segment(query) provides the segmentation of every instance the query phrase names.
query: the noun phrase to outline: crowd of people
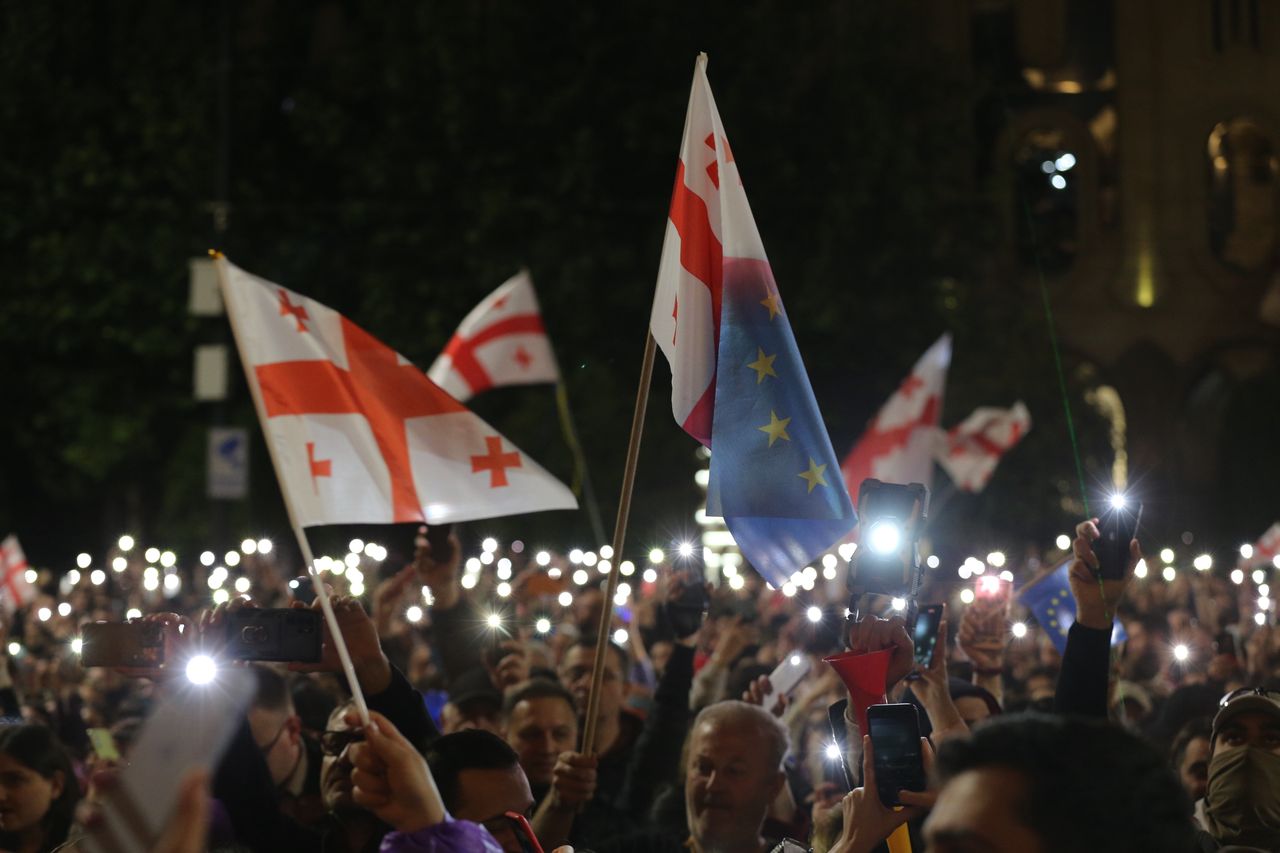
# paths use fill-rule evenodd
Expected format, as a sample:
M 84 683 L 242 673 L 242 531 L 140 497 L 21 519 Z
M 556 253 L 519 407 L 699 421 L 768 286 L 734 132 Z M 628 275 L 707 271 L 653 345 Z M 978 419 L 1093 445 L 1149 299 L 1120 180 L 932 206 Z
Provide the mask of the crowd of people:
M 976 597 L 941 570 L 928 571 L 917 604 L 947 603 L 931 662 L 918 660 L 907 622 L 913 603 L 887 599 L 849 619 L 843 579 L 802 578 L 801 589 L 776 590 L 743 565 L 736 581 L 711 588 L 702 618 L 681 617 L 695 573 L 671 567 L 636 576 L 613 601 L 606 600 L 607 559 L 592 564 L 485 543 L 483 558 L 465 561 L 460 538 L 420 539 L 409 565 L 326 573 L 336 617 L 370 715 L 366 724 L 350 694 L 327 625 L 320 662 L 249 666 L 256 692 L 227 749 L 207 769 L 170 780 L 180 803 L 154 850 L 509 851 L 568 849 L 601 853 L 903 850 L 960 851 L 1280 850 L 1280 658 L 1280 640 L 1270 624 L 1265 580 L 1204 572 L 1148 573 L 1136 541 L 1123 580 L 1098 580 L 1094 524 L 1085 522 L 1070 545 L 1070 590 L 1075 616 L 1063 653 L 1024 611 L 1011 582 Z M 205 569 L 171 585 L 146 581 L 147 565 L 126 554 L 109 570 L 37 578 L 40 594 L 6 618 L 0 686 L 0 848 L 28 853 L 81 846 L 99 823 L 149 711 L 186 682 L 182 664 L 237 608 L 317 607 L 272 559 L 260 554 L 241 565 L 244 580 L 213 606 L 207 593 L 230 578 Z M 876 786 L 874 750 L 852 706 L 830 712 L 851 694 L 825 658 L 844 651 L 886 654 L 883 701 L 917 707 L 928 786 L 887 807 Z M 164 663 L 143 668 L 81 667 L 76 642 L 85 621 L 122 621 L 130 611 L 164 632 Z M 787 661 L 808 673 L 784 693 L 769 676 Z M 1030 560 L 1009 569 L 1023 588 L 1041 572 Z M 599 692 L 591 696 L 598 649 L 605 650 Z M 1128 638 L 1112 645 L 1116 618 Z M 111 749 L 89 734 L 109 730 Z

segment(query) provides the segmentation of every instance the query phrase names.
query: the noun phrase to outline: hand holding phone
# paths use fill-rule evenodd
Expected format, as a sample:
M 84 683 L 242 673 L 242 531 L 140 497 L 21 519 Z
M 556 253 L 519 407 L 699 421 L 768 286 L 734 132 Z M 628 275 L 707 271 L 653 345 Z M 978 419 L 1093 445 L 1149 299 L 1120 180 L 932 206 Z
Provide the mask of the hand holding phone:
M 1098 574 L 1102 580 L 1119 580 L 1126 577 L 1129 569 L 1131 541 L 1136 540 L 1144 504 L 1133 502 L 1121 495 L 1113 495 L 1098 522 L 1099 537 L 1092 543 L 1092 549 L 1098 561 Z
M 928 668 L 932 665 L 936 649 L 939 629 L 944 611 L 944 604 L 931 604 L 921 609 L 917 616 L 913 633 L 915 662 L 919 665 Z
M 773 689 L 773 693 L 778 696 L 789 695 L 793 692 L 810 670 L 812 665 L 808 655 L 793 653 L 783 660 L 769 676 L 769 682 Z
M 904 805 L 899 796 L 900 791 L 922 792 L 927 788 L 917 708 L 909 703 L 872 705 L 867 711 L 869 744 L 872 755 L 876 789 L 881 803 L 888 808 Z

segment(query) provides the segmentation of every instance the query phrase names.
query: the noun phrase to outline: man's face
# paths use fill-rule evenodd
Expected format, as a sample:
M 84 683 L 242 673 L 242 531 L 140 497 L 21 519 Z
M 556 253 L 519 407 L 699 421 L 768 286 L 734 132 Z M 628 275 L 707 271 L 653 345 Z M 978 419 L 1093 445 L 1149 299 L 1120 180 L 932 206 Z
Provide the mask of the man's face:
M 1280 756 L 1280 720 L 1271 715 L 1260 712 L 1246 712 L 1238 715 L 1223 726 L 1218 733 L 1213 745 L 1213 752 L 1220 753 L 1250 747 L 1256 747 Z
M 279 787 L 288 779 L 298 765 L 302 749 L 300 718 L 283 710 L 271 710 L 254 707 L 247 714 L 253 737 L 267 764 L 274 784 Z
M 467 769 L 460 772 L 458 778 L 458 792 L 452 813 L 455 818 L 483 824 L 498 841 L 505 853 L 522 853 L 522 849 L 504 815 L 507 811 L 527 815 L 534 801 L 526 775 L 518 765 L 504 769 Z
M 358 808 L 352 796 L 351 774 L 353 766 L 350 760 L 350 747 L 348 744 L 337 756 L 325 755 L 322 762 L 320 779 L 321 793 L 326 808 L 330 811 L 340 811 Z M 350 706 L 341 705 L 330 715 L 326 728 L 326 732 L 344 732 L 350 729 L 342 718 Z
M 1188 743 L 1178 768 L 1180 782 L 1193 801 L 1201 799 L 1205 796 L 1208 774 L 1208 766 L 1211 750 L 1209 738 L 1195 738 Z
M 961 773 L 945 785 L 940 792 L 938 800 L 925 825 L 925 835 L 928 853 L 1042 853 L 1046 848 L 1034 831 L 1022 823 L 1017 813 L 1018 803 L 1028 783 L 1019 772 L 1007 768 L 987 767 Z
M 561 680 L 574 696 L 579 709 L 584 713 L 588 703 L 595 657 L 594 649 L 574 645 L 564 658 L 559 672 Z M 608 719 L 619 714 L 624 698 L 624 684 L 617 653 L 607 648 L 599 706 L 599 719 Z
M 512 709 L 508 722 L 506 740 L 519 756 L 519 762 L 530 784 L 541 787 L 551 785 L 554 766 L 559 754 L 576 748 L 578 730 L 575 712 L 564 699 L 557 697 L 541 697 L 521 701 Z
M 690 831 L 703 851 L 751 850 L 757 848 L 761 829 L 769 807 L 784 783 L 785 777 L 771 759 L 771 750 L 763 748 L 760 728 L 749 721 L 739 721 L 729 718 L 702 722 L 696 729 L 690 744 L 686 776 L 686 809 Z

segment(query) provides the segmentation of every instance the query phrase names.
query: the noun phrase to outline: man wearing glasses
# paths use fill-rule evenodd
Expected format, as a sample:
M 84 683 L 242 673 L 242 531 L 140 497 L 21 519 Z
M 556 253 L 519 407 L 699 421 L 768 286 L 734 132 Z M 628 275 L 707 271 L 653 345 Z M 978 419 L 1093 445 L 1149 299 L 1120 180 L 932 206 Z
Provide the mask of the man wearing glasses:
M 1225 695 L 1213 722 L 1208 781 L 1205 798 L 1196 804 L 1196 816 L 1200 823 L 1220 844 L 1256 847 L 1268 850 L 1280 849 L 1280 693 L 1260 688 L 1244 688 Z

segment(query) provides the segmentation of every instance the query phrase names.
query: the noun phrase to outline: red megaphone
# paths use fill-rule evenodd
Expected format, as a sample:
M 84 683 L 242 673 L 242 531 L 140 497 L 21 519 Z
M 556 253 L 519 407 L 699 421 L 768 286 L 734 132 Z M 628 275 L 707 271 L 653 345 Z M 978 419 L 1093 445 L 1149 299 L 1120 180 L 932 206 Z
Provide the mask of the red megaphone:
M 850 702 L 861 733 L 867 734 L 867 709 L 872 705 L 886 703 L 885 680 L 893 649 L 884 649 L 866 653 L 849 651 L 824 658 L 825 662 L 832 666 L 850 693 Z

